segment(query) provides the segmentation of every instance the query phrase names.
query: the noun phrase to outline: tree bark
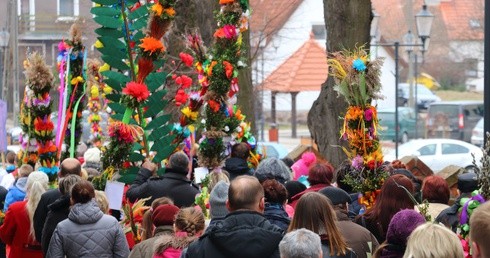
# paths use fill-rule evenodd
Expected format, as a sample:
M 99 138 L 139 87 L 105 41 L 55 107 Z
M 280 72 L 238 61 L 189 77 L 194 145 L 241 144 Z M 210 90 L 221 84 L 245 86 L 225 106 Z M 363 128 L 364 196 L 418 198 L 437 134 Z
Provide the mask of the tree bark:
M 344 49 L 351 50 L 365 44 L 368 49 L 370 37 L 369 33 L 372 16 L 371 7 L 371 1 L 363 0 L 323 0 L 324 6 L 324 17 L 327 33 L 326 49 L 328 53 L 344 50 Z M 346 113 L 347 104 L 343 97 L 339 97 L 333 88 L 335 83 L 333 77 L 329 76 L 326 81 L 322 85 L 320 94 L 318 98 L 313 104 L 308 114 L 308 126 L 312 136 L 318 147 L 319 152 L 330 162 L 337 167 L 346 157 L 341 148 L 335 146 L 341 145 L 346 146 L 346 143 L 340 141 L 340 130 L 343 124 L 341 117 Z
M 250 36 L 250 30 L 243 32 L 243 36 L 244 52 L 245 50 L 248 57 L 246 67 L 242 68 L 239 73 L 239 91 L 237 95 L 237 103 L 241 110 L 242 114 L 246 115 L 246 121 L 251 122 L 251 130 L 258 140 L 258 134 L 255 116 L 254 103 L 255 99 L 254 94 L 254 88 L 252 82 L 252 61 L 251 57 Z

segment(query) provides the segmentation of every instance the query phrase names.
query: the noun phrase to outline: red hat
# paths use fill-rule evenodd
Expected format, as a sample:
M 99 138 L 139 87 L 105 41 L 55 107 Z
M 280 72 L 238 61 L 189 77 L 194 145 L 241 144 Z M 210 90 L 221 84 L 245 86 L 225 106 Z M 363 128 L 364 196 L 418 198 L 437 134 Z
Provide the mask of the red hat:
M 159 205 L 153 212 L 152 215 L 153 224 L 157 227 L 160 226 L 169 225 L 173 225 L 175 218 L 176 214 L 179 212 L 179 208 L 177 206 L 170 204 Z

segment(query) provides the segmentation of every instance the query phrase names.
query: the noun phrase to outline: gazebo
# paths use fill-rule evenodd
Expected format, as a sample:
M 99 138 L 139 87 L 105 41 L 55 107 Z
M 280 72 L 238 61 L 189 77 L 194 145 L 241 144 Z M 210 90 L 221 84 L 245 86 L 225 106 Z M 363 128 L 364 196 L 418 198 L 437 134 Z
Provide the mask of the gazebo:
M 328 72 L 326 50 L 314 38 L 312 34 L 309 40 L 304 43 L 300 48 L 280 65 L 265 79 L 262 89 L 271 91 L 271 115 L 272 123 L 276 124 L 276 95 L 279 93 L 287 93 L 291 94 L 291 125 L 292 131 L 291 138 L 297 138 L 297 124 L 296 97 L 300 92 L 307 91 L 321 91 L 321 85 L 327 80 Z

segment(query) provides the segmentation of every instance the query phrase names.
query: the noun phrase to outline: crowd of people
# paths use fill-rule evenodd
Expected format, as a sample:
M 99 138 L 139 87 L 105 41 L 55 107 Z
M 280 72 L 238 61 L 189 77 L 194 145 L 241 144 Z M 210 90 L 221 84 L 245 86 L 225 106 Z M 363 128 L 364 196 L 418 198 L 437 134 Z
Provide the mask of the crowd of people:
M 157 165 L 148 161 L 142 164 L 136 178 L 124 194 L 130 202 L 146 198 L 145 204 L 149 207 L 143 215 L 139 243 L 128 242 L 121 220 L 121 213 L 108 209 L 108 201 L 104 192 L 95 190 L 86 172 L 87 168 L 100 171 L 100 152 L 89 149 L 88 161 L 68 158 L 61 162 L 57 188 L 49 189 L 47 175 L 28 165 L 16 166 L 15 155 L 7 154 L 7 166 L 0 170 L 0 200 L 4 201 L 5 216 L 0 229 L 0 255 L 8 258 L 27 257 L 163 257 L 167 258 L 182 257 L 280 257 L 284 258 L 315 257 L 359 257 L 412 258 L 467 257 L 458 236 L 459 228 L 460 199 L 469 197 L 478 187 L 476 176 L 471 173 L 459 175 L 458 182 L 459 197 L 453 203 L 447 181 L 436 175 L 428 176 L 422 182 L 400 163 L 385 164 L 390 175 L 385 181 L 373 206 L 366 208 L 359 204 L 360 193 L 353 192 L 343 179 L 351 168 L 348 162 L 342 164 L 336 169 L 328 162 L 309 151 L 297 160 L 270 158 L 263 159 L 255 170 L 247 166 L 248 148 L 244 142 L 233 146 L 230 157 L 225 161 L 223 169 L 210 172 L 207 189 L 193 183 L 193 171 L 190 159 L 183 151 L 169 156 L 164 175 L 157 175 Z M 471 253 L 473 257 L 490 257 L 490 201 L 475 209 L 470 220 Z M 194 201 L 204 188 L 208 193 L 209 219 Z M 417 205 L 426 199 L 424 207 Z

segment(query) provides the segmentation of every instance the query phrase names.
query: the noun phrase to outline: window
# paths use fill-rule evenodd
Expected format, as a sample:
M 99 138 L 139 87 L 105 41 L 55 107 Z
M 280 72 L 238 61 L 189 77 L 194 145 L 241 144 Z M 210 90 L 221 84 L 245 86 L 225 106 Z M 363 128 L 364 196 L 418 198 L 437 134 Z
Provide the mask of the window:
M 326 40 L 326 29 L 324 24 L 315 24 L 317 25 L 312 25 L 312 32 L 314 36 L 315 39 L 324 40 Z
M 79 14 L 79 0 L 57 0 L 58 2 L 58 16 L 63 17 L 71 17 L 78 16 Z
M 471 28 L 473 29 L 477 29 L 482 27 L 480 21 L 476 19 L 470 19 L 469 22 Z
M 468 153 L 469 151 L 470 150 L 465 147 L 457 144 L 442 144 L 442 153 L 443 155 L 448 154 L 457 154 Z
M 468 58 L 464 60 L 465 74 L 468 77 L 477 77 L 478 75 L 478 59 L 474 58 Z
M 422 156 L 431 155 L 435 155 L 436 149 L 436 144 L 429 144 L 419 149 L 418 151 Z

